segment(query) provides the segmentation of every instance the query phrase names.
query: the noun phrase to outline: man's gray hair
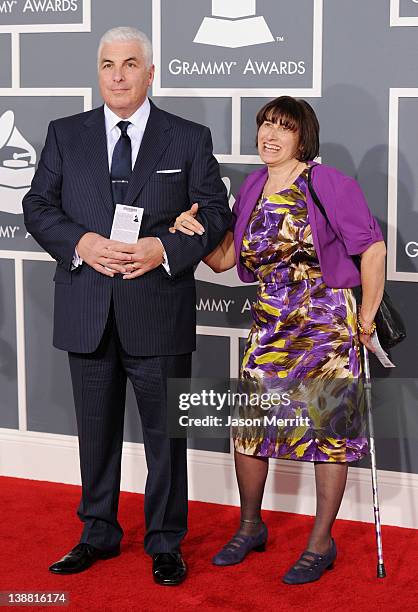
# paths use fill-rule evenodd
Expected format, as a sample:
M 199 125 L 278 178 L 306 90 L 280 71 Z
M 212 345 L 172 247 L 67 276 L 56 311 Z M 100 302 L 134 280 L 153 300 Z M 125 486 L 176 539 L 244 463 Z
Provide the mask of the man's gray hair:
M 103 45 L 108 43 L 117 42 L 135 41 L 139 43 L 142 49 L 147 69 L 152 66 L 153 60 L 153 54 L 152 45 L 149 39 L 145 33 L 133 27 L 122 27 L 113 28 L 104 33 L 99 43 L 98 52 L 98 67 L 100 64 L 100 57 Z

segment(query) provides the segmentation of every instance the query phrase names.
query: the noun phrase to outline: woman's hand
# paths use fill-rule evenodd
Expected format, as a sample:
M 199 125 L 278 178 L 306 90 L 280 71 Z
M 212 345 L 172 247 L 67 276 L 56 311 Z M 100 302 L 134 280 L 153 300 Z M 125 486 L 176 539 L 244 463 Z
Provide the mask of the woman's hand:
M 190 209 L 180 214 L 176 219 L 173 227 L 169 227 L 169 231 L 174 234 L 176 231 L 180 231 L 185 234 L 191 236 L 196 233 L 201 235 L 205 232 L 205 228 L 195 219 L 198 211 L 198 204 L 194 203 Z
M 361 343 L 366 346 L 368 350 L 374 353 L 376 350 L 371 342 L 371 338 L 374 331 L 375 326 L 374 321 L 369 319 L 365 319 L 362 313 L 362 305 L 359 305 L 358 324 L 358 336 Z M 373 332 L 371 333 L 363 333 L 365 332 Z
M 361 343 L 366 346 L 366 348 L 370 351 L 374 353 L 376 349 L 374 347 L 371 342 L 371 336 L 367 334 L 363 334 L 359 332 L 358 336 Z

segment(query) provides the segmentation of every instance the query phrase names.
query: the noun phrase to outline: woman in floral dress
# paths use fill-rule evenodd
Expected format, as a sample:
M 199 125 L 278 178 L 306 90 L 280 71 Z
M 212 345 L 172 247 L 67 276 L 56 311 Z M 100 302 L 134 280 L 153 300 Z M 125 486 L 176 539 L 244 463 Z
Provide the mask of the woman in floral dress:
M 286 403 L 268 410 L 279 418 L 306 417 L 310 426 L 279 425 L 235 427 L 233 431 L 236 471 L 241 501 L 241 522 L 238 531 L 213 559 L 215 565 L 229 565 L 241 562 L 251 550 L 263 551 L 267 540 L 267 528 L 260 515 L 269 457 L 314 462 L 317 499 L 316 519 L 305 550 L 282 579 L 288 584 L 300 584 L 317 580 L 336 560 L 336 547 L 331 531 L 345 488 L 348 464 L 368 454 L 367 440 L 363 431 L 357 383 L 361 372 L 360 342 L 373 351 L 370 337 L 373 331 L 373 320 L 383 293 L 385 249 L 382 234 L 356 181 L 333 168 L 311 162 L 319 154 L 319 125 L 314 111 L 306 101 L 283 96 L 266 104 L 257 115 L 257 148 L 265 167 L 250 174 L 243 184 L 233 210 L 234 228 L 204 261 L 216 272 L 236 267 L 243 282 L 258 282 L 257 298 L 252 308 L 253 324 L 245 347 L 240 379 L 270 392 L 291 392 Z M 171 231 L 181 231 L 187 234 L 205 231 L 199 222 L 198 203 L 180 216 Z M 314 202 L 308 187 L 309 171 L 313 186 L 327 214 L 326 219 Z M 362 309 L 357 313 L 352 287 L 362 284 Z M 353 262 L 353 255 L 361 255 L 361 274 Z

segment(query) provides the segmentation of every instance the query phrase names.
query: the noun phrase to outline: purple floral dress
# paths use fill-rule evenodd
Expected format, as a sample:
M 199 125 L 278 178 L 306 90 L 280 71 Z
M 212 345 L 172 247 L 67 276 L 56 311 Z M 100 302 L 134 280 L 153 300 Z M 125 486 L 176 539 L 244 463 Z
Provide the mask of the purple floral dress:
M 262 389 L 289 391 L 286 404 L 263 409 L 263 415 L 275 416 L 280 420 L 273 423 L 270 418 L 260 426 L 248 424 L 233 428 L 234 446 L 238 452 L 257 456 L 310 461 L 351 462 L 359 459 L 368 452 L 363 416 L 362 397 L 359 382 L 361 364 L 359 342 L 356 329 L 356 303 L 351 289 L 332 289 L 324 284 L 318 259 L 313 243 L 306 205 L 307 169 L 302 172 L 289 189 L 259 200 L 252 214 L 244 236 L 241 253 L 243 263 L 258 277 L 259 285 L 256 300 L 252 307 L 253 323 L 245 348 L 240 379 L 262 385 Z M 307 418 L 302 426 L 295 416 Z

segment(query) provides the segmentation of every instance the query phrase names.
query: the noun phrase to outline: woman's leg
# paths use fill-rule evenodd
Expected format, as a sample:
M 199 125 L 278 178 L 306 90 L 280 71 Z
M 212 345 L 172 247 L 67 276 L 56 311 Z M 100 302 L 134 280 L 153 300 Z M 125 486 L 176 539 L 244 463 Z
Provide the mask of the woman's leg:
M 341 463 L 315 462 L 315 474 L 317 497 L 317 505 L 315 522 L 308 542 L 307 549 L 285 575 L 282 580 L 288 584 L 301 584 L 318 580 L 327 568 L 332 567 L 336 554 L 336 547 L 332 546 L 331 535 L 331 530 L 340 506 L 346 483 L 348 463 Z
M 321 554 L 328 551 L 331 543 L 331 530 L 339 509 L 345 489 L 348 469 L 348 463 L 339 463 L 315 462 L 315 475 L 317 502 L 316 511 L 316 516 L 313 528 L 309 538 L 307 549 Z
M 258 457 L 241 453 L 235 451 L 234 455 L 235 459 L 235 466 L 241 502 L 241 523 L 240 532 L 245 535 L 254 535 L 260 531 L 261 509 L 265 483 L 268 471 L 268 458 Z

